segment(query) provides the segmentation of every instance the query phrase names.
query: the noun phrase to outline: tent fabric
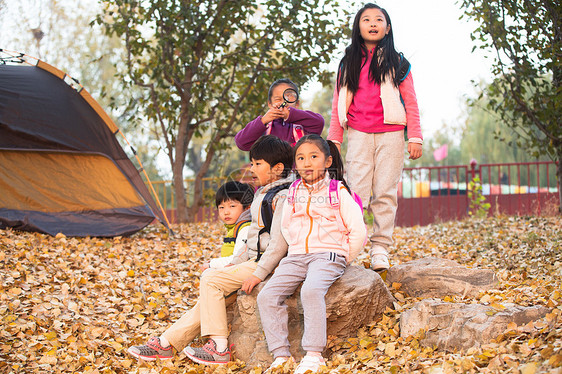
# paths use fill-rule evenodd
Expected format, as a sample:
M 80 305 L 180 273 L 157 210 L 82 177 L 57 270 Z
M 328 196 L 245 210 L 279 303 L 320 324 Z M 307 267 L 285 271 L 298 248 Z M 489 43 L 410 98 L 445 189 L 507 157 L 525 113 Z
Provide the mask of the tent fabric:
M 118 129 L 88 92 L 79 85 L 79 92 L 64 81 L 65 77 L 63 72 L 39 60 L 38 66 L 0 64 L 0 228 L 13 227 L 21 230 L 38 231 L 55 235 L 59 232 L 72 236 L 107 236 L 128 235 L 141 229 L 157 218 L 167 226 L 163 213 L 158 208 L 137 170 L 125 153 L 115 136 Z
M 132 209 L 119 209 L 81 212 L 62 212 L 55 215 L 36 211 L 14 210 L 0 208 L 0 226 L 9 227 L 16 230 L 38 232 L 54 236 L 59 233 L 63 233 L 68 236 L 84 237 L 91 236 L 109 237 L 118 236 L 127 236 L 133 234 L 149 224 L 154 220 L 149 209 L 144 206 Z M 93 232 L 98 233 L 93 236 Z
M 123 174 L 111 160 L 101 155 L 88 155 L 72 153 L 67 153 L 16 151 L 0 151 L 0 172 L 5 178 L 0 179 L 0 190 L 5 192 L 0 195 L 0 206 L 11 209 L 18 209 L 25 210 L 31 208 L 36 211 L 50 212 L 81 211 L 111 209 L 116 206 L 129 208 L 145 205 Z M 64 166 L 64 172 L 60 172 L 61 166 Z M 56 179 L 51 177 L 57 175 Z

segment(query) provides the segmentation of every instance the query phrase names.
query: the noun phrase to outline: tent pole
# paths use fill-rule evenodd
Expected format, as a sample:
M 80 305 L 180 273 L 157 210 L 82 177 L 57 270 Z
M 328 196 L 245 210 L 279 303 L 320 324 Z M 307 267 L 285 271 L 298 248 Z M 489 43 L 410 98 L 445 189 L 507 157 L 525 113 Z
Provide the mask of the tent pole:
M 133 152 L 136 159 L 141 167 L 143 174 L 144 174 L 149 186 L 152 193 L 162 213 L 165 220 L 168 225 L 170 235 L 174 236 L 175 235 L 172 229 L 171 230 L 171 225 L 169 221 L 165 211 L 162 206 L 158 196 L 155 191 L 148 175 L 141 161 L 136 152 Z M 129 146 L 132 150 L 133 148 L 132 146 L 129 142 L 120 129 L 118 129 L 118 131 Z

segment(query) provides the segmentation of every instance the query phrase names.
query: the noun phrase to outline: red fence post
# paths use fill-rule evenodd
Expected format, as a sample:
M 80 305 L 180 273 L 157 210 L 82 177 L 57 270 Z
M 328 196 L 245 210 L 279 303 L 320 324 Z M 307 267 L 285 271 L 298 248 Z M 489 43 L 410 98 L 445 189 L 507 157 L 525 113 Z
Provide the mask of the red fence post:
M 472 158 L 470 162 L 471 175 L 471 179 L 474 179 L 477 169 L 477 163 L 476 159 Z

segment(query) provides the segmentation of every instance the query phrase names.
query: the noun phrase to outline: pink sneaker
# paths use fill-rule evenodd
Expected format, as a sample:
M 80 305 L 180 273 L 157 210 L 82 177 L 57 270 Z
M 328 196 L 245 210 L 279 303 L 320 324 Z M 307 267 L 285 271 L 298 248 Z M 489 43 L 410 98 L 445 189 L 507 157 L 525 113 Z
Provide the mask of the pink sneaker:
M 197 363 L 205 365 L 216 365 L 227 364 L 231 359 L 231 347 L 227 347 L 224 352 L 218 352 L 216 348 L 216 344 L 213 339 L 209 339 L 207 343 L 202 347 L 194 348 L 190 346 L 186 347 L 183 351 L 189 359 Z
M 173 347 L 171 346 L 164 348 L 161 346 L 159 337 L 151 337 L 145 345 L 133 346 L 128 348 L 128 353 L 139 359 L 146 361 L 153 361 L 157 359 L 163 360 L 172 359 L 173 357 Z

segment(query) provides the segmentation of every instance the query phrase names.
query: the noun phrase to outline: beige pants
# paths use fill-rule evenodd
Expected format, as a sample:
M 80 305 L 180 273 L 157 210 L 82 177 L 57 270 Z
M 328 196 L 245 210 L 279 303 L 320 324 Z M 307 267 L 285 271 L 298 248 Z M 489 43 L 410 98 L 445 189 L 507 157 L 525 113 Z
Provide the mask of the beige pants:
M 374 216 L 373 233 L 370 239 L 373 244 L 386 248 L 393 244 L 392 237 L 397 207 L 397 190 L 403 167 L 404 161 L 405 144 L 403 131 L 380 133 L 366 133 L 349 128 L 346 161 L 347 180 L 351 189 L 361 197 L 364 208 L 370 207 Z
M 203 336 L 209 335 L 228 336 L 228 327 L 226 306 L 236 299 L 226 297 L 240 289 L 244 281 L 254 273 L 258 263 L 252 260 L 241 264 L 218 269 L 211 269 L 203 274 L 200 283 L 200 296 L 195 306 L 188 311 L 162 334 L 176 350 L 180 351 L 195 339 L 199 333 Z

